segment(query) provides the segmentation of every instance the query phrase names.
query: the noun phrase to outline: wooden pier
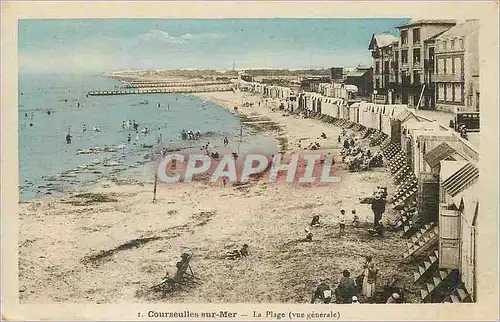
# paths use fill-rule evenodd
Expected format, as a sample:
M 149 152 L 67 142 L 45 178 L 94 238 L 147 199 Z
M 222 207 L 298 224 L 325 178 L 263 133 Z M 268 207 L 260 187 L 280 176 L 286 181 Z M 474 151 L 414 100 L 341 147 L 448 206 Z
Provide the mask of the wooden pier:
M 171 94 L 176 93 L 180 94 L 185 93 L 213 92 L 220 91 L 232 91 L 232 86 L 223 86 L 225 87 L 197 88 L 157 88 L 145 89 L 123 90 L 112 90 L 92 91 L 88 92 L 88 96 L 97 96 L 120 95 L 145 94 Z
M 145 83 L 128 83 L 124 86 L 127 88 L 141 88 L 162 87 L 183 87 L 200 86 L 204 86 L 229 85 L 232 83 L 228 82 L 210 82 L 188 83 L 182 83 L 176 82 L 178 83 L 172 82 L 173 83 L 165 82 L 158 82 L 152 83 L 149 82 Z

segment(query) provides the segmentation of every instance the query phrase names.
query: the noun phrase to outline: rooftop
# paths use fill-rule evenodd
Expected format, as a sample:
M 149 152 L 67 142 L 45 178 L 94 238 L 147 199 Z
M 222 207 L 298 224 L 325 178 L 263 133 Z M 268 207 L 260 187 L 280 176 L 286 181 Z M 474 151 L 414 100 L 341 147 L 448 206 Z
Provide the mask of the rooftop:
M 437 38 L 444 33 L 448 31 L 449 30 L 445 30 L 443 31 L 438 33 L 424 40 L 425 42 L 429 42 L 437 40 L 435 39 Z
M 430 24 L 439 25 L 456 25 L 456 21 L 454 20 L 447 20 L 435 19 L 437 20 L 431 19 L 423 19 L 419 20 L 411 20 L 410 22 L 400 25 L 396 27 L 397 29 L 402 28 L 411 27 L 409 26 L 426 25 L 432 25 Z
M 365 69 L 360 70 L 356 69 L 358 70 L 354 70 L 346 74 L 346 77 L 361 77 L 367 73 L 369 71 Z
M 458 152 L 452 147 L 445 142 L 443 142 L 437 146 L 433 149 L 424 155 L 424 159 L 431 168 L 439 168 L 441 160 L 457 160 L 452 156 Z M 461 158 L 462 161 L 465 158 Z
M 369 49 L 373 49 L 374 44 L 381 48 L 382 47 L 386 47 L 392 45 L 393 43 L 398 41 L 397 37 L 391 34 L 387 33 L 382 33 L 384 34 L 373 34 L 372 38 L 369 45 Z
M 479 28 L 479 20 L 471 20 L 464 23 L 455 26 L 443 33 L 438 37 L 440 39 L 452 37 L 463 37 L 468 35 Z

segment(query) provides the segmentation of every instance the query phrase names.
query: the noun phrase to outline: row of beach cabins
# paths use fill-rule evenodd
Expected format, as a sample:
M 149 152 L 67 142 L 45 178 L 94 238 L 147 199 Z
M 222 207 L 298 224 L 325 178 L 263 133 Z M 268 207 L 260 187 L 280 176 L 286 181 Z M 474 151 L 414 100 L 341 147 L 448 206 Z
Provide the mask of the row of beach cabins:
M 276 99 L 286 103 L 288 108 L 309 111 L 318 118 L 331 123 L 358 131 L 364 136 L 376 137 L 398 188 L 394 198 L 394 207 L 399 213 L 399 220 L 396 225 L 401 231 L 403 238 L 407 238 L 407 247 L 401 255 L 402 261 L 415 265 L 414 280 L 418 285 L 422 302 L 436 303 L 441 302 L 457 303 L 462 302 L 476 302 L 478 294 L 476 287 L 476 246 L 479 206 L 479 153 L 477 149 L 448 127 L 437 122 L 417 115 L 405 105 L 383 105 L 365 102 L 349 102 L 348 90 L 341 86 L 335 87 L 337 91 L 332 97 L 316 93 L 298 92 L 290 88 L 256 83 L 246 83 L 247 90 L 271 99 Z

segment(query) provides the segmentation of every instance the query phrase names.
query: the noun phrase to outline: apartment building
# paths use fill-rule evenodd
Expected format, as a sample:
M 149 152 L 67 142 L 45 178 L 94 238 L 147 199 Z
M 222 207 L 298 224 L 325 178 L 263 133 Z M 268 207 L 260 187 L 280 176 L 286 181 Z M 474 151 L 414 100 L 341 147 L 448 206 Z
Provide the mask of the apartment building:
M 433 77 L 434 71 L 434 59 L 436 37 L 445 32 L 456 25 L 455 20 L 414 20 L 396 27 L 399 31 L 398 44 L 397 48 L 393 47 L 393 51 L 394 59 L 397 63 L 397 69 L 394 70 L 394 82 L 387 87 L 394 92 L 394 102 L 397 104 L 406 104 L 410 107 L 416 108 L 431 109 L 435 109 L 435 86 Z
M 393 103 L 392 92 L 387 91 L 389 84 L 396 82 L 395 75 L 398 75 L 393 71 L 397 70 L 397 56 L 395 56 L 393 52 L 397 52 L 398 40 L 396 36 L 388 33 L 384 33 L 382 34 L 373 34 L 368 48 L 371 52 L 372 56 L 373 78 L 373 92 L 372 101 L 379 104 Z
M 468 111 L 479 111 L 479 54 L 478 50 L 479 20 L 469 20 L 450 29 L 440 35 L 436 39 L 435 66 L 435 75 L 434 80 L 436 84 L 435 96 L 436 104 L 436 108 L 440 110 L 454 111 L 456 109 Z

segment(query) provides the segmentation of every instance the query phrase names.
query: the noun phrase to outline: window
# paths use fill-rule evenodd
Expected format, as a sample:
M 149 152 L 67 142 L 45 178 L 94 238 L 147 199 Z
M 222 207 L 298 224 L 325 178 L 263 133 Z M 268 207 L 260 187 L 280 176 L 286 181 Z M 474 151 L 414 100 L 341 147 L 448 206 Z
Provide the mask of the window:
M 446 59 L 445 72 L 443 73 L 448 74 L 452 74 L 452 58 L 448 58 Z
M 408 30 L 402 30 L 401 33 L 401 41 L 402 45 L 407 45 L 408 43 Z
M 397 63 L 398 61 L 398 51 L 394 51 L 394 59 Z
M 439 59 L 438 68 L 439 68 L 438 70 L 438 74 L 445 74 L 446 72 L 446 70 L 445 59 Z
M 415 70 L 414 72 L 413 70 L 413 81 L 415 84 L 419 84 L 421 83 L 420 76 L 420 72 L 419 70 Z
M 434 52 L 435 48 L 433 47 L 429 47 L 428 52 L 428 57 L 429 61 L 432 61 L 433 63 L 434 59 Z
M 421 58 L 420 55 L 420 49 L 413 49 L 413 61 L 414 65 L 420 65 Z
M 462 102 L 462 94 L 461 85 L 460 83 L 456 83 L 455 85 L 454 96 L 454 101 L 457 102 Z
M 381 80 L 377 79 L 375 81 L 375 87 L 376 89 L 380 88 L 380 81 Z
M 401 79 L 403 84 L 409 84 L 410 82 L 410 76 L 409 76 L 407 71 L 402 71 L 401 74 Z
M 438 88 L 437 99 L 442 101 L 443 100 L 445 99 L 445 87 L 443 83 L 439 83 L 438 86 Z
M 384 73 L 388 73 L 389 71 L 389 61 L 385 61 L 384 64 L 384 69 L 383 71 Z
M 415 44 L 419 44 L 420 42 L 420 30 L 418 27 L 417 29 L 413 29 L 413 43 Z
M 446 51 L 447 49 L 447 43 L 448 42 L 444 41 L 442 43 L 442 51 Z
M 459 49 L 464 49 L 464 39 L 462 39 L 464 38 L 460 39 L 460 45 Z
M 446 101 L 450 102 L 453 101 L 453 84 L 451 83 L 447 83 L 446 86 Z
M 451 40 L 450 43 L 450 48 L 451 50 L 455 50 L 455 40 Z
M 407 64 L 408 62 L 408 50 L 402 50 L 401 53 L 402 64 Z
M 379 74 L 379 64 L 378 60 L 375 64 L 375 73 L 378 74 Z
M 461 58 L 457 57 L 454 60 L 454 70 L 456 75 L 462 75 L 462 67 Z

